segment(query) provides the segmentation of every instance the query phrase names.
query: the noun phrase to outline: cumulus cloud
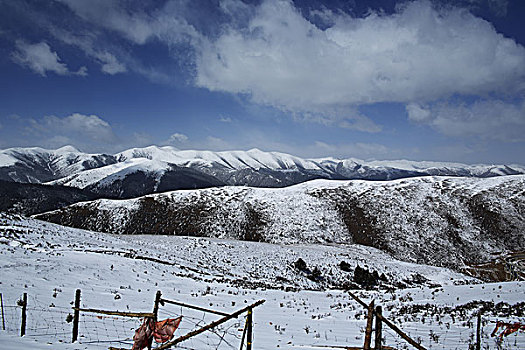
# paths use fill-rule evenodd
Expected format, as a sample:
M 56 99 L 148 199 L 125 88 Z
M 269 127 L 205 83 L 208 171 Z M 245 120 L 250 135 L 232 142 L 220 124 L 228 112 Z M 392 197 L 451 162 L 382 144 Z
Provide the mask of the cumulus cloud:
M 216 18 L 215 31 L 211 35 L 190 15 L 187 1 L 169 0 L 157 9 L 140 5 L 131 11 L 123 1 L 92 0 L 88 3 L 76 0 L 59 0 L 86 22 L 117 33 L 138 46 L 155 40 L 171 48 L 181 43 L 190 44 L 195 54 L 173 50 L 172 54 L 194 77 L 195 85 L 214 91 L 220 91 L 246 96 L 253 102 L 274 107 L 289 113 L 297 120 L 319 123 L 366 132 L 380 132 L 382 127 L 366 116 L 356 112 L 358 106 L 381 102 L 422 103 L 445 99 L 452 95 L 522 94 L 525 90 L 525 48 L 497 32 L 490 23 L 461 8 L 436 4 L 454 2 L 422 0 L 405 2 L 392 14 L 372 13 L 361 19 L 341 12 L 318 9 L 307 17 L 289 0 L 264 0 L 258 5 L 248 5 L 238 0 L 221 0 L 217 9 L 223 13 Z M 155 81 L 167 82 L 167 76 L 139 65 L 124 65 L 114 54 L 83 44 L 83 50 L 101 64 L 103 72 L 111 75 L 130 69 Z M 509 4 L 504 0 L 468 0 L 459 4 L 469 7 L 482 5 L 503 11 Z M 428 118 L 424 110 L 411 110 L 412 118 Z M 322 26 L 312 22 L 314 18 L 323 22 Z M 418 108 L 416 103 L 408 108 Z
M 190 139 L 184 134 L 179 133 L 175 133 L 171 135 L 168 140 L 168 143 L 174 143 L 172 144 L 180 143 L 184 143 L 188 141 Z
M 487 140 L 506 142 L 525 142 L 525 101 L 515 103 L 498 100 L 479 100 L 470 104 L 445 102 L 423 105 L 413 103 L 406 106 L 406 108 L 409 120 L 429 125 L 441 133 L 453 137 L 475 137 Z
M 55 116 L 46 116 L 40 119 L 30 119 L 29 124 L 26 128 L 26 132 L 31 135 L 36 143 L 42 143 L 46 146 L 51 147 L 59 147 L 68 144 L 72 144 L 81 148 L 88 149 L 103 149 L 116 144 L 118 140 L 110 124 L 96 115 L 87 115 L 75 113 L 62 118 Z
M 65 63 L 61 62 L 60 58 L 56 52 L 51 50 L 50 46 L 46 42 L 42 42 L 34 44 L 27 43 L 21 40 L 16 40 L 16 51 L 12 52 L 11 56 L 14 62 L 29 69 L 42 76 L 46 76 L 47 72 L 53 72 L 59 75 L 74 75 L 87 76 L 87 67 L 82 67 L 76 72 L 70 71 Z
M 326 13 L 333 25 L 323 30 L 307 20 L 290 1 L 266 0 L 259 7 L 246 28 L 230 27 L 216 40 L 203 43 L 197 59 L 196 84 L 210 90 L 249 95 L 254 102 L 273 106 L 290 111 L 310 111 L 323 112 L 335 107 L 386 102 L 430 101 L 454 94 L 475 95 L 481 94 L 523 91 L 523 79 L 525 75 L 525 48 L 495 31 L 491 24 L 465 10 L 456 8 L 438 9 L 428 1 L 410 2 L 391 15 L 373 13 L 366 18 L 354 18 L 346 14 Z

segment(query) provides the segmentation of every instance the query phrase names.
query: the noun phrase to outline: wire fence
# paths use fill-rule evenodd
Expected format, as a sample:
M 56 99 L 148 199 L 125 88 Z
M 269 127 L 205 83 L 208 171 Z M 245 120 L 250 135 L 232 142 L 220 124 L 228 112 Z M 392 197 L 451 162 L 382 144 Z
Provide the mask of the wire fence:
M 24 307 L 23 294 L 17 300 L 7 300 L 3 297 L 2 319 L 5 330 L 10 333 L 20 334 L 22 323 L 22 316 L 24 308 L 26 313 L 25 335 L 33 337 L 45 337 L 61 342 L 72 342 L 74 311 L 72 307 L 56 306 L 52 303 L 43 302 L 36 296 L 26 295 L 27 301 Z M 115 315 L 106 315 L 88 312 L 80 312 L 78 320 L 78 337 L 77 341 L 82 344 L 100 345 L 96 348 L 106 348 L 110 347 L 131 349 L 135 332 L 141 325 L 144 320 L 140 318 Z M 174 346 L 174 348 L 187 349 L 239 349 L 246 321 L 242 318 L 232 318 L 232 319 Z M 158 320 L 182 316 L 182 321 L 174 334 L 176 338 L 198 329 L 222 317 L 206 312 L 165 304 L 158 311 Z
M 141 323 L 141 320 L 137 318 L 133 318 L 116 316 L 110 316 L 82 313 L 81 314 L 79 320 L 79 329 L 78 342 L 84 344 L 90 344 L 101 343 L 116 347 L 125 346 L 131 347 L 133 344 L 133 336 L 136 329 L 140 327 Z
M 409 321 L 398 323 L 401 329 L 410 337 L 423 345 L 427 349 L 453 350 L 458 349 L 475 349 L 477 338 L 477 312 L 469 314 L 465 314 L 461 317 L 449 315 L 441 315 L 430 320 L 428 316 L 423 317 L 416 317 Z M 492 333 L 495 328 L 498 318 L 490 315 L 481 317 L 480 332 L 480 349 L 505 349 L 512 350 L 525 349 L 525 332 L 519 331 L 501 338 L 492 336 Z M 398 349 L 408 349 L 412 348 L 409 344 L 396 333 L 387 327 L 383 327 L 383 343 Z M 513 320 L 525 325 L 525 319 L 522 317 L 517 317 Z
M 56 339 L 60 339 L 71 334 L 71 326 L 68 324 L 67 319 L 71 312 L 71 308 L 62 307 L 58 307 L 52 304 L 46 304 L 41 302 L 34 296 L 27 296 L 28 300 L 25 309 L 26 314 L 25 333 L 35 337 L 50 336 Z M 2 321 L 6 331 L 20 333 L 22 325 L 22 310 L 24 309 L 23 296 L 22 294 L 14 304 L 9 304 L 10 301 L 3 299 Z
M 240 319 L 233 319 L 215 327 L 208 331 L 191 338 L 177 345 L 175 348 L 186 349 L 239 349 L 242 335 L 244 329 L 245 321 Z M 166 305 L 159 309 L 159 319 L 170 317 L 174 315 L 182 316 L 182 321 L 177 330 L 177 336 L 183 335 L 200 328 L 216 320 L 221 317 L 212 314 L 166 304 Z
M 452 313 L 421 312 L 408 315 L 397 315 L 393 320 L 408 336 L 428 349 L 474 349 L 476 343 L 477 309 L 466 312 Z M 142 319 L 134 317 L 118 316 L 81 312 L 79 319 L 78 342 L 84 344 L 99 344 L 106 348 L 110 346 L 131 348 L 135 331 L 142 323 Z M 32 337 L 45 337 L 63 342 L 71 342 L 73 325 L 73 309 L 69 307 L 59 306 L 41 301 L 37 296 L 28 295 L 25 307 L 26 319 L 25 334 Z M 239 349 L 246 322 L 242 316 L 228 321 L 174 346 L 181 349 Z M 182 321 L 175 333 L 175 337 L 185 335 L 217 320 L 222 316 L 167 303 L 158 309 L 158 320 L 182 316 Z M 525 332 L 521 330 L 504 337 L 498 337 L 491 335 L 501 317 L 486 309 L 480 324 L 481 349 L 525 349 Z M 3 300 L 1 328 L 10 333 L 20 334 L 24 304 L 22 294 L 17 299 Z M 400 335 L 387 327 L 383 326 L 382 331 L 383 344 L 399 349 L 407 349 L 412 348 Z M 507 321 L 525 324 L 525 317 L 506 317 Z

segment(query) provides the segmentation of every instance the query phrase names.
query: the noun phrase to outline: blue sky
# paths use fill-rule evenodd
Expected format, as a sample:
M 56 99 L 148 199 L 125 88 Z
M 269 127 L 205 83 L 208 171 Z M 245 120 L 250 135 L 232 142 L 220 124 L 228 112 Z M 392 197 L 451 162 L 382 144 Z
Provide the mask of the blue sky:
M 340 158 L 434 160 L 473 163 L 525 163 L 525 26 L 521 25 L 525 12 L 525 2 L 518 0 L 317 1 L 313 0 L 176 0 L 154 1 L 122 0 L 0 0 L 0 148 L 34 146 L 56 148 L 70 143 L 83 151 L 112 153 L 133 147 L 168 144 L 180 149 L 247 150 L 252 148 L 289 153 L 304 157 L 334 156 Z

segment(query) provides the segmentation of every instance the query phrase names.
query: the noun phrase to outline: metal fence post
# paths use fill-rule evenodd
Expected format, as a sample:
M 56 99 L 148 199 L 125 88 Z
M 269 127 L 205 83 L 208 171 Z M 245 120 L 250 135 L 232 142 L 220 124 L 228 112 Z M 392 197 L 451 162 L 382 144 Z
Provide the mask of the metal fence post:
M 26 312 L 27 306 L 27 293 L 24 293 L 23 295 L 22 308 L 22 316 L 21 333 L 21 337 L 23 337 L 25 335 L 26 331 L 26 326 L 27 316 Z
M 480 309 L 477 316 L 477 321 L 476 340 L 476 350 L 480 350 L 481 348 L 481 316 L 482 310 Z
M 75 303 L 73 323 L 72 339 L 72 343 L 76 342 L 78 338 L 79 322 L 80 310 L 80 306 L 81 290 L 77 288 L 75 296 Z
M 2 329 L 5 330 L 5 319 L 4 315 L 3 298 L 2 293 L 0 293 L 0 303 L 1 307 L 2 321 Z
M 253 328 L 252 308 L 248 309 L 247 318 L 247 327 L 248 325 L 247 332 L 247 350 L 252 350 L 253 331 L 252 326 Z
M 375 336 L 375 344 L 374 346 L 375 350 L 381 350 L 382 348 L 382 324 L 381 319 L 382 313 L 382 309 L 381 305 L 376 307 L 376 311 Z

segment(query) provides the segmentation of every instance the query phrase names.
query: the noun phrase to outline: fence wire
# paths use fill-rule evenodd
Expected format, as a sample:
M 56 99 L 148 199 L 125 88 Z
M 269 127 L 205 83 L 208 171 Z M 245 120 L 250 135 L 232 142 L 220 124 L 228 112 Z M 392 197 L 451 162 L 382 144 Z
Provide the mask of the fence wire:
M 193 337 L 178 344 L 173 348 L 202 350 L 203 349 L 239 349 L 243 330 L 245 323 L 244 319 L 239 318 L 230 320 L 210 330 Z M 221 317 L 216 315 L 192 310 L 181 307 L 172 307 L 167 305 L 159 309 L 159 319 L 171 317 L 175 315 L 183 317 L 175 336 L 176 337 L 183 335 L 200 328 L 211 322 L 216 320 Z
M 84 312 L 80 312 L 79 318 L 78 339 L 79 344 L 100 344 L 106 347 L 119 347 L 131 348 L 133 344 L 133 336 L 142 323 L 142 319 L 133 317 L 105 315 Z M 36 296 L 27 295 L 25 335 L 33 337 L 48 337 L 55 340 L 65 342 L 71 342 L 73 323 L 73 309 L 69 307 L 62 307 L 40 301 Z M 186 349 L 239 349 L 242 334 L 244 330 L 245 322 L 244 318 L 240 317 L 229 321 L 176 345 L 175 348 Z M 198 329 L 222 317 L 211 314 L 180 307 L 167 305 L 159 308 L 158 313 L 158 320 L 167 318 L 184 317 L 175 333 L 176 338 Z M 5 326 L 5 331 L 19 334 L 21 328 L 23 299 L 21 294 L 17 300 L 9 300 L 3 299 L 3 318 Z
M 470 349 L 475 349 L 476 339 L 477 316 L 473 314 L 462 319 L 445 316 L 439 317 L 439 320 L 432 320 L 427 317 L 424 323 L 417 319 L 407 322 L 398 323 L 401 329 L 410 337 L 419 342 L 427 349 L 459 350 Z M 501 339 L 491 336 L 496 324 L 491 319 L 491 317 L 482 317 L 480 337 L 481 335 L 481 349 L 504 349 L 513 350 L 524 349 L 525 339 L 525 332 L 517 332 Z M 395 332 L 383 323 L 383 344 L 399 349 L 413 349 L 410 345 Z

